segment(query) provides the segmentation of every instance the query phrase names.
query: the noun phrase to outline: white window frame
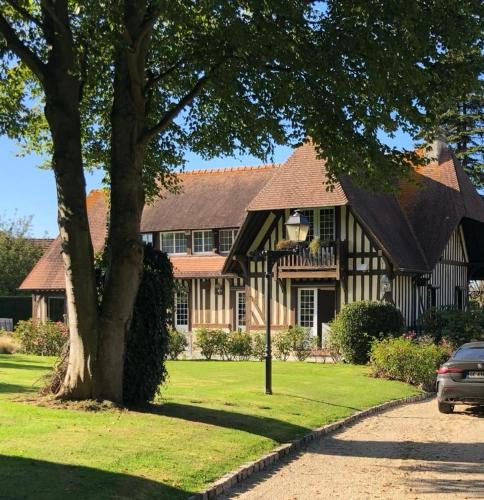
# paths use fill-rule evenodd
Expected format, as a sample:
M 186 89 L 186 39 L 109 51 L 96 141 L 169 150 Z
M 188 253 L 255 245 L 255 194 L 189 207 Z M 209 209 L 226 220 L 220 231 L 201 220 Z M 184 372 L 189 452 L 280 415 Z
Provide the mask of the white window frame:
M 236 305 L 236 330 L 243 331 L 247 330 L 246 329 L 246 310 L 247 312 L 246 306 L 247 308 L 246 299 L 246 292 L 244 291 L 236 291 L 236 301 L 235 299 Z M 243 321 L 243 325 L 240 320 L 241 316 L 239 308 L 241 304 L 240 303 L 238 298 L 243 297 L 244 310 Z
M 174 313 L 174 324 L 177 331 L 184 332 L 188 332 L 189 321 L 190 315 L 188 292 L 184 291 L 180 291 L 175 293 L 174 304 L 175 308 Z M 178 323 L 178 316 L 179 298 L 180 294 L 184 294 L 187 300 L 183 302 L 183 307 L 187 306 L 186 307 L 186 323 Z
M 208 254 L 213 253 L 214 239 L 213 229 L 206 229 L 204 230 L 196 230 L 192 231 L 192 253 L 195 254 Z M 210 233 L 211 235 L 211 246 L 210 250 L 208 250 L 196 251 L 195 246 L 195 237 L 196 233 L 202 233 L 203 235 L 202 239 L 203 243 L 202 244 L 203 248 L 205 248 L 205 240 L 206 238 L 205 233 Z
M 331 210 L 333 214 L 333 233 L 332 237 L 329 241 L 334 241 L 336 238 L 336 214 L 335 207 L 329 206 L 330 207 L 325 207 L 303 208 L 299 209 L 301 213 L 307 215 L 307 212 L 312 212 L 312 238 L 309 234 L 306 242 L 310 243 L 311 239 L 321 238 L 321 210 Z
M 159 239 L 160 251 L 165 252 L 169 255 L 186 255 L 187 253 L 187 241 L 189 236 L 187 235 L 185 231 L 164 231 L 159 233 Z M 162 239 L 163 235 L 167 235 L 165 234 L 183 234 L 185 237 L 185 251 L 181 252 L 173 251 L 175 252 L 167 252 L 163 248 L 163 244 Z M 174 238 L 173 245 L 173 250 L 176 250 L 175 240 Z
M 298 288 L 297 313 L 297 324 L 305 328 L 310 328 L 311 336 L 317 336 L 317 329 L 318 321 L 317 314 L 318 302 L 317 304 L 318 296 L 317 298 L 318 289 L 309 287 L 304 287 Z M 301 307 L 302 301 L 301 299 L 303 291 L 311 291 L 313 294 L 313 323 L 312 327 L 304 326 L 301 323 Z
M 220 229 L 219 232 L 219 252 L 223 254 L 228 254 L 236 238 L 238 230 L 234 228 L 230 228 L 232 229 Z M 229 249 L 225 250 L 222 250 L 222 233 L 225 233 L 231 233 L 232 237 L 232 242 Z
M 320 207 L 317 211 L 318 227 L 318 231 L 320 239 L 321 237 L 321 212 L 324 211 L 329 211 L 332 213 L 333 223 L 333 231 L 331 237 L 326 241 L 334 241 L 336 238 L 336 214 L 335 207 Z
M 141 233 L 141 239 L 144 244 L 149 244 L 153 245 L 154 240 L 152 232 L 149 232 L 145 233 Z

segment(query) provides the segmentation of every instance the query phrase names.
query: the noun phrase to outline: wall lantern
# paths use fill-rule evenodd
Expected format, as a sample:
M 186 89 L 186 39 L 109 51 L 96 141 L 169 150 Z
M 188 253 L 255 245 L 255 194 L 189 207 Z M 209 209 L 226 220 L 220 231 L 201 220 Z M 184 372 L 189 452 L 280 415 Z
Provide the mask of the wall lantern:
M 383 293 L 387 293 L 391 292 L 391 282 L 388 276 L 386 275 L 382 275 L 380 281 L 381 289 Z
M 300 243 L 305 241 L 307 237 L 310 228 L 309 219 L 305 215 L 301 214 L 299 210 L 295 210 L 293 214 L 289 217 L 285 224 L 287 232 L 288 239 L 295 242 Z

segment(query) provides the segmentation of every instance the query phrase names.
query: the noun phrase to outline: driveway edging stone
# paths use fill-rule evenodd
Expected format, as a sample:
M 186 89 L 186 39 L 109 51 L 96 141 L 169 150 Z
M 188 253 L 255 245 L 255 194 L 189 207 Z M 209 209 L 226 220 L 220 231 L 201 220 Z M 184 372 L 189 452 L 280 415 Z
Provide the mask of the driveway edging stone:
M 239 468 L 224 475 L 205 490 L 197 493 L 189 497 L 189 500 L 210 500 L 227 493 L 235 485 L 243 481 L 255 473 L 264 470 L 269 466 L 279 461 L 286 456 L 297 452 L 303 447 L 311 442 L 350 426 L 368 417 L 396 407 L 425 400 L 434 396 L 434 393 L 423 392 L 417 395 L 386 402 L 355 413 L 345 418 L 327 425 L 317 428 L 304 436 L 300 438 L 287 443 L 282 444 L 269 453 L 254 461 L 244 464 Z

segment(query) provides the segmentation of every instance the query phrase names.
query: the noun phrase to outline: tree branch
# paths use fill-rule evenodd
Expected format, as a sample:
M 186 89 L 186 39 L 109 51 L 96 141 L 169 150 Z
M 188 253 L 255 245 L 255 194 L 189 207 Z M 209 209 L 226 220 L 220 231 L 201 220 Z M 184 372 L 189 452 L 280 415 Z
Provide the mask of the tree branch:
M 50 0 L 41 0 L 41 5 L 45 11 L 49 16 L 53 22 L 61 32 L 65 33 L 67 31 L 67 27 L 65 25 L 58 16 L 56 12 L 55 7 L 51 2 Z
M 152 88 L 160 81 L 171 73 L 178 68 L 179 68 L 183 61 L 183 59 L 179 59 L 179 60 L 165 70 L 155 75 L 153 75 L 149 78 L 148 79 L 145 86 L 145 92 L 149 91 Z
M 33 23 L 37 26 L 40 27 L 41 25 L 41 21 L 33 15 L 26 9 L 18 4 L 16 0 L 5 0 L 7 4 L 8 4 L 19 14 L 27 20 Z
M 15 31 L 10 25 L 4 16 L 0 12 L 0 32 L 3 36 L 7 44 L 7 47 L 15 53 L 21 60 L 37 77 L 43 83 L 45 76 L 45 66 L 41 59 L 22 42 Z
M 209 79 L 209 73 L 207 73 L 198 80 L 191 90 L 180 99 L 178 103 L 165 113 L 162 119 L 155 125 L 143 133 L 141 137 L 140 142 L 145 145 L 154 137 L 165 130 L 169 125 L 179 114 L 186 106 L 188 106 L 201 91 Z

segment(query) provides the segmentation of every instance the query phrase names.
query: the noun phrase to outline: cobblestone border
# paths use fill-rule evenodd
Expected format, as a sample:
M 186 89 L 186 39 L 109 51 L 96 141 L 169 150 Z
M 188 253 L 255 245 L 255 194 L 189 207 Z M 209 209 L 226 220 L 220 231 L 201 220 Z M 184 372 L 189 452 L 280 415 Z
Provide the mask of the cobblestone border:
M 288 443 L 283 444 L 276 448 L 271 452 L 256 460 L 242 465 L 239 469 L 230 472 L 219 479 L 204 491 L 195 494 L 189 497 L 189 500 L 210 500 L 228 492 L 234 485 L 243 481 L 254 473 L 264 470 L 269 466 L 279 461 L 286 456 L 297 452 L 302 448 L 311 442 L 338 431 L 355 423 L 365 418 L 402 405 L 413 403 L 425 400 L 434 396 L 434 393 L 423 393 L 421 394 L 387 402 L 355 413 L 343 419 L 316 429 L 301 438 Z

